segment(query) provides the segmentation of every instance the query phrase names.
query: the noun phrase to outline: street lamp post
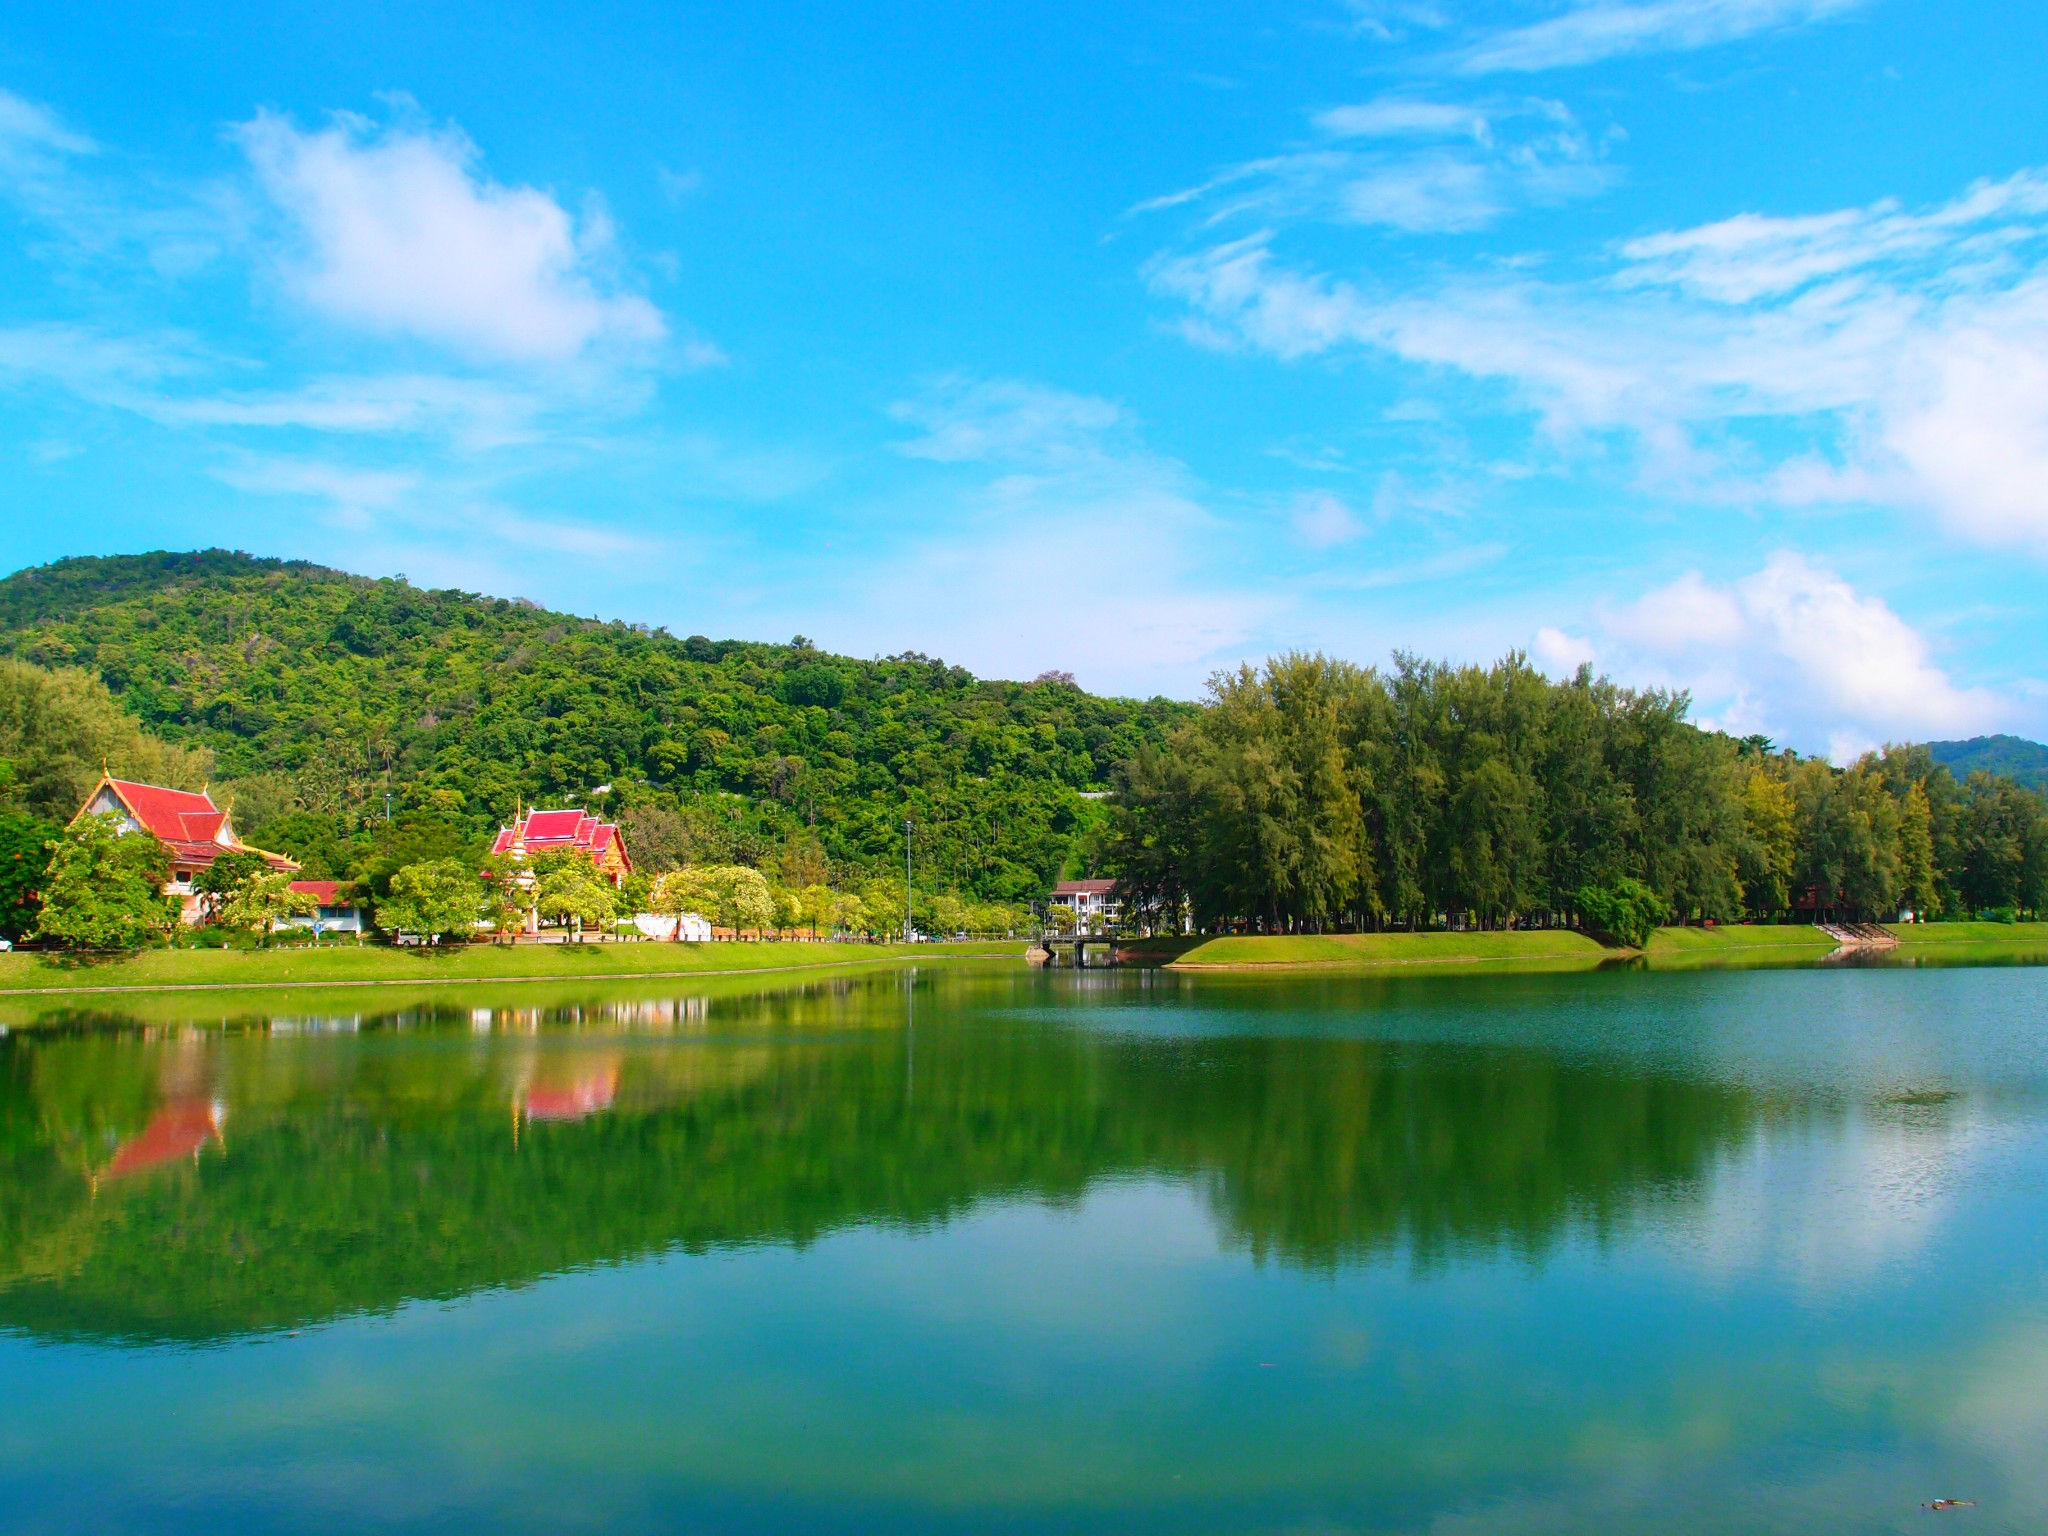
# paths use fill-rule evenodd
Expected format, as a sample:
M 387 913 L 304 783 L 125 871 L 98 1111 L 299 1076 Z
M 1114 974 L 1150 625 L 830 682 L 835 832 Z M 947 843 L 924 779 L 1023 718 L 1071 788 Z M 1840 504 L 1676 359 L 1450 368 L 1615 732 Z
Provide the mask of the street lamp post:
M 912 881 L 912 843 L 913 823 L 907 818 L 904 824 L 906 838 L 906 900 L 905 943 L 913 942 L 914 929 L 913 922 L 914 889 Z

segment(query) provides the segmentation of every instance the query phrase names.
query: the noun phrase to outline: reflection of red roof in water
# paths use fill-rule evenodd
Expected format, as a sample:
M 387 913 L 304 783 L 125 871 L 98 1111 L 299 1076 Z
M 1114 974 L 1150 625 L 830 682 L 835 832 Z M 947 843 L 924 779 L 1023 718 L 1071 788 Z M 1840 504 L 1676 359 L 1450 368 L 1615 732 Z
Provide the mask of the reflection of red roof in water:
M 606 1064 L 580 1073 L 567 1085 L 531 1084 L 525 1092 L 524 1109 L 528 1118 L 538 1120 L 571 1120 L 580 1119 L 610 1107 L 616 1095 L 619 1073 L 617 1063 Z
M 173 1101 L 162 1106 L 141 1133 L 118 1148 L 106 1174 L 114 1178 L 194 1155 L 209 1141 L 220 1137 L 219 1115 L 214 1104 L 204 1098 Z

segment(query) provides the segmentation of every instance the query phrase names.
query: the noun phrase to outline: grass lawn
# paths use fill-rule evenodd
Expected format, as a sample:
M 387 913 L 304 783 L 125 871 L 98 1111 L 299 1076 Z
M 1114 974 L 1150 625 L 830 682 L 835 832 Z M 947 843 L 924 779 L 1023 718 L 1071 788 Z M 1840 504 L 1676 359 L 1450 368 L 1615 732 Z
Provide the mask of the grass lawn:
M 1893 925 L 1888 930 L 1898 938 L 1902 947 L 1963 943 L 1974 944 L 2005 944 L 2048 947 L 2048 923 L 2013 923 L 1965 921 Z
M 296 947 L 269 951 L 207 950 L 155 950 L 111 960 L 81 962 L 35 954 L 0 955 L 0 993 L 97 992 L 202 988 L 420 986 L 475 982 L 552 981 L 787 971 L 963 957 L 1018 957 L 1024 945 L 1012 942 L 899 945 L 722 942 L 701 944 L 643 943 L 508 946 L 472 945 L 443 951 L 365 946 Z
M 1713 955 L 1741 950 L 1806 951 L 1823 955 L 1837 948 L 1835 939 L 1810 924 L 1753 925 L 1731 924 L 1705 928 L 1687 927 L 1665 927 L 1654 933 L 1646 952 L 1654 959 L 1661 955 Z
M 1176 942 L 1182 946 L 1169 963 L 1184 969 L 1265 967 L 1350 969 L 1443 964 L 1515 969 L 1588 967 L 1630 957 L 1639 952 L 1605 948 L 1585 935 L 1567 930 L 1450 933 L 1444 932 L 1256 937 L 1240 936 Z M 1643 953 L 1651 964 L 1773 963 L 1818 958 L 1835 950 L 1835 941 L 1809 925 L 1755 926 L 1729 925 L 1710 928 L 1670 928 L 1658 930 Z
M 1581 934 L 1565 930 L 1455 933 L 1405 933 L 1218 937 L 1197 943 L 1171 962 L 1177 969 L 1267 967 L 1351 968 L 1396 965 L 1461 964 L 1566 960 L 1595 965 L 1615 954 Z

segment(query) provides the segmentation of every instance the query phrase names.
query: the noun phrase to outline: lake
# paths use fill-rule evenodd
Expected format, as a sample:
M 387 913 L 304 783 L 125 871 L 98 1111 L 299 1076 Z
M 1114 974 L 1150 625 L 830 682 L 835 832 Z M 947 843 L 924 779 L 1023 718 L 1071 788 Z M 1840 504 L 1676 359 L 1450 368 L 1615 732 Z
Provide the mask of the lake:
M 2048 1528 L 2048 970 L 1854 968 L 1394 980 L 1047 973 L 960 964 L 709 998 L 669 981 L 532 1007 L 499 993 L 401 1013 L 238 1015 L 233 999 L 198 994 L 142 1021 L 108 1013 L 0 1038 L 0 1530 L 60 1532 L 658 1531 L 977 1532 L 1858 1532 Z

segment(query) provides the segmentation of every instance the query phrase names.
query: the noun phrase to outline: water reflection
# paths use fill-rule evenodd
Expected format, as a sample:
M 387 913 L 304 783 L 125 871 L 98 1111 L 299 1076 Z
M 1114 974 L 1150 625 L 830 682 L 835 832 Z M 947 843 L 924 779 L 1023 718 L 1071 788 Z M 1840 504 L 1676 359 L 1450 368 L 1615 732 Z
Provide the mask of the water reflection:
M 923 1228 L 989 1199 L 1070 1202 L 1092 1185 L 1137 1177 L 1183 1181 L 1202 1192 L 1224 1243 L 1291 1266 L 1322 1270 L 1393 1256 L 1423 1267 L 1500 1249 L 1539 1259 L 1570 1230 L 1608 1236 L 1645 1211 L 1696 1200 L 1704 1172 L 1771 1119 L 1829 1114 L 1825 1104 L 1784 1105 L 1728 1080 L 1569 1057 L 1531 1046 L 1261 1034 L 1192 1038 L 1041 1023 L 1007 991 L 927 983 L 915 1033 L 904 1028 L 914 995 L 890 977 L 759 999 L 653 998 L 559 1008 L 468 1008 L 228 1021 L 221 1027 L 98 1028 L 15 1034 L 0 1049 L 0 1323 L 50 1334 L 193 1341 L 292 1325 L 672 1250 L 808 1242 L 848 1226 Z

